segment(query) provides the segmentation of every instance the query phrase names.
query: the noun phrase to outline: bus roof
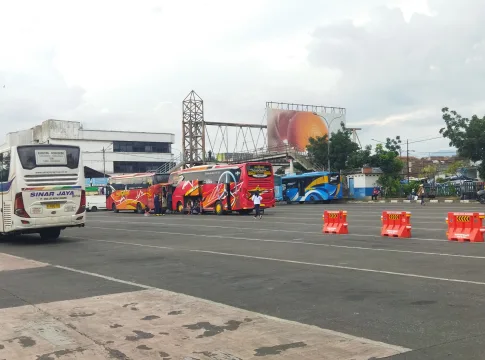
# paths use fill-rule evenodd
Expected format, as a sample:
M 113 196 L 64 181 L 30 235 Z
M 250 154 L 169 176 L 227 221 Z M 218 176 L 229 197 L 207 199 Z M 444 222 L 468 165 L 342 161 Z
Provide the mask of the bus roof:
M 333 174 L 337 175 L 340 173 L 336 172 L 332 172 L 323 171 L 319 172 L 314 172 L 298 174 L 293 174 L 285 175 L 281 177 L 283 179 L 300 178 L 311 177 L 322 176 L 335 175 Z
M 271 163 L 267 162 L 245 162 L 247 163 L 231 164 L 220 164 L 202 165 L 191 167 L 192 168 L 183 169 L 173 172 L 176 173 L 182 173 L 194 171 L 200 171 L 218 169 L 236 169 L 247 164 L 258 164 L 271 165 Z
M 152 172 L 148 173 L 135 173 L 119 175 L 115 176 L 112 176 L 109 178 L 114 179 L 133 178 L 138 177 L 147 177 L 157 175 L 156 173 Z

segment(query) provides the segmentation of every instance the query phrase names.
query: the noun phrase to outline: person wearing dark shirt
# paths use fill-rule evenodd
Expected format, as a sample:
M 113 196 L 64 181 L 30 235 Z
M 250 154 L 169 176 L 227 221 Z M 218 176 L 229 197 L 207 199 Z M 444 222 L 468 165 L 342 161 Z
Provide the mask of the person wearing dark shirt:
M 161 208 L 160 197 L 159 193 L 156 193 L 154 197 L 155 214 L 156 216 L 160 216 L 161 212 Z

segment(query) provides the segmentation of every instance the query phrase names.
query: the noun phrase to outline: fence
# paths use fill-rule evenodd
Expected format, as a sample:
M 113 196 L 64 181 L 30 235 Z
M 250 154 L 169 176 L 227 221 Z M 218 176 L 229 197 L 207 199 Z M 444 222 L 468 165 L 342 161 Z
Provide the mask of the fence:
M 463 200 L 477 200 L 477 192 L 484 189 L 484 182 L 464 182 L 460 184 L 445 183 L 443 184 L 429 185 L 425 185 L 425 192 L 426 196 L 430 198 L 437 197 L 458 197 Z
M 431 199 L 439 197 L 457 197 L 463 200 L 477 200 L 477 192 L 484 189 L 484 182 L 464 182 L 460 184 L 447 183 L 430 185 L 425 183 L 424 188 L 426 197 Z M 386 189 L 382 189 L 381 197 L 410 198 L 413 189 L 416 193 L 420 184 L 417 181 L 416 183 L 406 184 L 400 186 L 394 189 L 394 191 L 386 191 Z

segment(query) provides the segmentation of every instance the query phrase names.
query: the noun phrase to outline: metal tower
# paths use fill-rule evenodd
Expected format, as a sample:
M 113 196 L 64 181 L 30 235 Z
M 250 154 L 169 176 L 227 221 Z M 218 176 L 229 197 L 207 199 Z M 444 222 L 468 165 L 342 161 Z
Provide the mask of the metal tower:
M 203 100 L 192 90 L 183 101 L 183 127 L 182 131 L 183 137 L 184 162 L 186 167 L 190 167 L 202 164 L 205 162 L 205 130 L 204 121 Z

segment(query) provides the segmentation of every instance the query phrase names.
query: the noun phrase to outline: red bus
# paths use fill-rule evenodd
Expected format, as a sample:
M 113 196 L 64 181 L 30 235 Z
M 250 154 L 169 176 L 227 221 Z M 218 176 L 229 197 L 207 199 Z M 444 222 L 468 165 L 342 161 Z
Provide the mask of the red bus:
M 275 206 L 274 185 L 274 178 L 272 166 L 269 162 L 252 162 L 243 164 L 223 165 L 204 165 L 178 171 L 170 174 L 169 182 L 172 186 L 172 211 L 184 212 L 189 208 L 194 206 L 202 211 L 212 211 L 219 215 L 235 211 L 241 214 L 250 214 L 255 207 L 250 197 L 258 190 L 262 197 L 261 210 Z
M 139 213 L 143 213 L 145 209 L 154 210 L 154 194 L 161 191 L 162 187 L 169 188 L 168 184 L 169 174 L 145 173 L 130 174 L 115 176 L 109 178 L 106 194 L 106 208 L 115 212 L 130 210 Z

